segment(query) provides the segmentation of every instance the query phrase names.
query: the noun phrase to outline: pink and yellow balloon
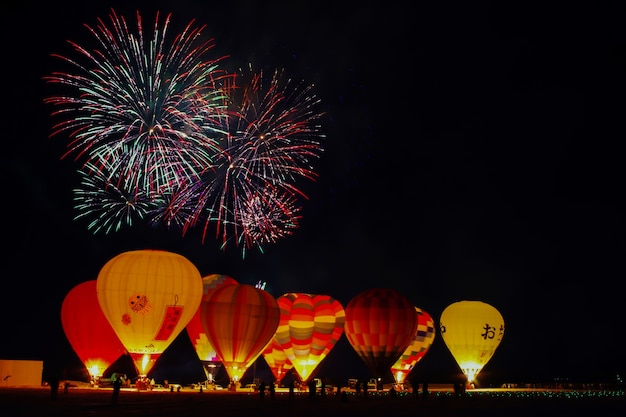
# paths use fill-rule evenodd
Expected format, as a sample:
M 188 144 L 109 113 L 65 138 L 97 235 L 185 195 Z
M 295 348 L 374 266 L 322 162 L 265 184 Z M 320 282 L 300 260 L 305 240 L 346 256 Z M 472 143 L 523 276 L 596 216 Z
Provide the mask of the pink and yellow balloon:
M 408 374 L 413 370 L 415 366 L 426 354 L 432 345 L 436 334 L 436 330 L 434 321 L 430 315 L 425 311 L 415 306 L 418 320 L 417 330 L 413 339 L 409 345 L 395 363 L 391 366 L 391 371 L 397 384 L 403 384 Z

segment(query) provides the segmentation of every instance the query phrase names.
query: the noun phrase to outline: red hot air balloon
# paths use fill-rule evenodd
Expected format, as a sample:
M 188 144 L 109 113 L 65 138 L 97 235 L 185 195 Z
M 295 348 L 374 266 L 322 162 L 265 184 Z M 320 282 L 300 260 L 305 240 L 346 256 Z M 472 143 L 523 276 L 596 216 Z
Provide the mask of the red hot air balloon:
M 234 284 L 220 287 L 210 292 L 206 300 L 201 303 L 201 313 L 202 325 L 210 343 L 214 346 L 218 356 L 232 381 L 237 384 L 247 369 L 263 352 L 271 341 L 279 324 L 280 312 L 277 302 L 269 292 L 247 284 Z
M 73 349 L 87 369 L 93 382 L 103 375 L 104 371 L 109 367 L 126 352 L 125 348 L 102 311 L 97 298 L 96 280 L 90 280 L 77 285 L 68 292 L 63 301 L 61 309 L 61 319 L 64 332 Z
M 424 356 L 430 348 L 434 340 L 436 332 L 434 320 L 427 312 L 419 308 L 415 307 L 418 319 L 418 325 L 417 330 L 413 339 L 409 345 L 391 368 L 395 381 L 399 384 L 403 384 L 407 375 L 411 372 L 414 367 Z
M 349 342 L 359 356 L 376 376 L 382 378 L 409 345 L 415 336 L 418 320 L 414 305 L 403 295 L 395 290 L 383 288 L 375 288 L 360 293 L 349 302 L 345 309 L 345 325 L 344 332 Z
M 205 372 L 209 381 L 214 378 L 213 370 L 216 368 L 215 363 L 220 361 L 214 348 L 210 343 L 202 326 L 201 315 L 201 310 L 199 306 L 195 314 L 186 326 L 186 330 L 198 357 L 205 367 Z M 229 276 L 220 274 L 211 274 L 202 278 L 203 286 L 203 292 L 202 301 L 207 299 L 210 291 L 225 285 L 239 284 L 237 281 Z
M 274 338 L 280 345 L 293 365 L 301 379 L 306 382 L 313 376 L 314 372 L 335 345 L 343 333 L 345 318 L 345 313 L 341 304 L 335 299 L 327 295 L 315 295 L 303 293 L 287 293 L 277 299 L 280 310 L 280 322 Z
M 201 301 L 203 288 L 201 275 L 193 263 L 181 255 L 161 250 L 137 250 L 119 254 L 107 262 L 100 271 L 97 280 L 97 296 L 103 312 L 131 357 L 140 376 L 146 377 L 159 357 L 185 327 L 198 309 Z

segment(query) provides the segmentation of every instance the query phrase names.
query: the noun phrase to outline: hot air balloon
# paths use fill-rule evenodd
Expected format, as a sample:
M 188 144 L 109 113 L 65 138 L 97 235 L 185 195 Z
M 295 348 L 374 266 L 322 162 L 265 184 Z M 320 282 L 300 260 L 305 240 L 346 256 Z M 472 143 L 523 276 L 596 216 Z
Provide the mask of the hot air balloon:
M 404 384 L 406 377 L 414 367 L 424 356 L 430 348 L 434 340 L 436 332 L 434 320 L 427 312 L 415 306 L 418 321 L 417 330 L 413 339 L 409 345 L 395 363 L 391 366 L 391 371 L 397 384 Z
M 72 288 L 64 298 L 61 309 L 61 319 L 64 332 L 74 351 L 85 366 L 93 383 L 96 383 L 105 371 L 109 367 L 126 352 L 125 348 L 102 311 L 97 298 L 96 280 L 90 280 L 79 284 Z
M 218 356 L 235 386 L 240 383 L 241 378 L 250 365 L 260 356 L 271 341 L 279 324 L 280 314 L 277 302 L 269 292 L 247 284 L 234 284 L 222 286 L 210 292 L 206 300 L 200 304 L 202 325 L 210 343 L 214 346 Z
M 359 356 L 373 373 L 375 377 L 382 378 L 405 350 L 414 338 L 416 332 L 418 320 L 414 305 L 402 294 L 394 290 L 385 288 L 375 288 L 361 292 L 350 301 L 345 308 L 345 325 L 344 332 L 349 342 Z
M 287 372 L 293 368 L 293 366 L 287 355 L 275 338 L 273 338 L 262 354 L 264 359 L 268 365 L 276 381 L 278 386 Z
M 187 258 L 175 253 L 158 250 L 136 250 L 122 253 L 109 260 L 100 271 L 97 280 L 97 297 L 103 312 L 133 360 L 139 376 L 146 377 L 159 357 L 185 327 L 196 312 L 201 302 L 203 289 L 202 278 L 197 268 Z
M 345 318 L 345 312 L 341 304 L 335 299 L 327 295 L 315 295 L 303 293 L 288 293 L 276 299 L 280 310 L 280 322 L 274 338 L 280 345 L 303 382 L 306 382 L 313 376 L 314 372 L 335 345 L 343 333 Z
M 503 337 L 505 326 L 502 315 L 492 305 L 479 301 L 459 301 L 448 306 L 443 310 L 440 320 L 440 332 L 445 344 L 465 376 L 468 384 L 474 383 L 477 375 L 492 357 Z
M 217 367 L 219 360 L 215 349 L 208 340 L 203 328 L 201 319 L 200 308 L 198 308 L 195 314 L 186 326 L 186 330 L 198 357 L 203 364 L 207 378 L 211 383 L 215 376 L 213 372 Z M 211 274 L 202 278 L 203 286 L 203 292 L 202 301 L 206 300 L 210 291 L 225 285 L 238 284 L 236 280 L 229 276 L 220 274 Z

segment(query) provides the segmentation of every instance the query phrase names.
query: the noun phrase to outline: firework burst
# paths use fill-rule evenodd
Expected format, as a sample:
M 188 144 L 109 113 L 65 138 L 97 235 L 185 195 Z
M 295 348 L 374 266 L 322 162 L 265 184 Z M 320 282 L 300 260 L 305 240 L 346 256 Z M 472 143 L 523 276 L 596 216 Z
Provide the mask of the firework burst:
M 302 179 L 315 180 L 317 176 L 312 165 L 323 151 L 320 140 L 323 136 L 318 121 L 322 114 L 318 111 L 319 101 L 311 92 L 312 85 L 296 84 L 281 71 L 275 71 L 267 78 L 262 71 L 256 72 L 250 67 L 245 71 L 240 71 L 237 80 L 238 84 L 227 89 L 230 93 L 226 134 L 220 145 L 223 151 L 215 161 L 214 166 L 195 188 L 196 214 L 193 224 L 204 222 L 204 238 L 210 226 L 214 223 L 216 236 L 225 244 L 231 239 L 244 249 L 266 242 L 272 242 L 297 225 L 295 205 L 296 197 L 307 197 L 298 187 L 298 181 Z M 208 212 L 208 217 L 201 218 Z M 251 213 L 255 210 L 257 217 Z
M 312 92 L 313 86 L 294 82 L 281 71 L 265 74 L 250 68 L 231 75 L 218 67 L 225 57 L 208 58 L 214 44 L 201 38 L 203 27 L 195 27 L 191 21 L 181 33 L 168 40 L 169 14 L 161 24 L 158 12 L 151 37 L 147 38 L 138 12 L 136 31 L 132 31 L 124 18 L 111 11 L 109 27 L 99 18 L 96 28 L 85 25 L 99 46 L 92 50 L 69 41 L 78 59 L 55 55 L 69 65 L 73 71 L 52 73 L 44 78 L 48 83 L 70 89 L 74 93 L 54 95 L 43 101 L 56 107 L 51 116 L 63 119 L 53 126 L 51 136 L 66 135 L 71 139 L 62 158 L 72 155 L 80 164 L 81 186 L 75 190 L 75 205 L 79 213 L 76 219 L 91 219 L 88 228 L 94 232 L 110 233 L 140 220 L 177 226 L 184 234 L 191 228 L 201 226 L 203 244 L 212 226 L 224 249 L 231 241 L 245 253 L 251 247 L 258 247 L 292 234 L 301 219 L 297 199 L 307 197 L 298 186 L 299 180 L 316 180 L 313 162 L 322 154 L 319 101 Z
M 155 201 L 142 190 L 136 188 L 128 187 L 124 178 L 117 177 L 113 178 L 106 175 L 106 170 L 101 168 L 97 169 L 88 163 L 79 171 L 81 178 L 81 183 L 79 188 L 74 189 L 74 195 L 75 207 L 78 212 L 74 219 L 91 219 L 88 224 L 88 229 L 96 233 L 101 231 L 105 233 L 115 232 L 126 226 L 131 226 L 133 222 L 149 218 L 158 207 Z
M 201 41 L 200 35 L 203 28 L 193 27 L 193 21 L 171 42 L 167 42 L 170 14 L 161 26 L 157 12 L 152 39 L 145 38 L 141 17 L 137 12 L 137 33 L 131 31 L 125 19 L 112 11 L 110 17 L 112 30 L 100 18 L 96 28 L 84 25 L 96 39 L 99 47 L 92 51 L 73 42 L 69 42 L 81 58 L 76 60 L 54 54 L 71 65 L 75 72 L 56 72 L 44 78 L 47 82 L 70 88 L 74 93 L 53 96 L 43 100 L 59 108 L 52 114 L 64 119 L 53 127 L 52 136 L 67 133 L 72 140 L 64 157 L 72 153 L 78 160 L 87 161 L 95 168 L 104 167 L 114 171 L 118 177 L 125 177 L 129 187 L 140 188 L 149 195 L 158 195 L 192 177 L 199 167 L 210 165 L 214 154 L 219 152 L 216 136 L 220 135 L 224 116 L 225 94 L 222 84 L 229 75 L 218 69 L 218 64 L 224 57 L 216 59 L 205 58 L 214 46 L 213 41 Z
M 262 246 L 267 243 L 274 243 L 283 238 L 292 234 L 294 229 L 298 228 L 300 217 L 299 213 L 301 209 L 296 204 L 296 199 L 294 195 L 287 193 L 279 193 L 274 189 L 268 188 L 262 193 L 257 193 L 248 197 L 244 202 L 239 217 L 241 224 L 240 244 L 243 250 L 255 246 L 262 250 Z

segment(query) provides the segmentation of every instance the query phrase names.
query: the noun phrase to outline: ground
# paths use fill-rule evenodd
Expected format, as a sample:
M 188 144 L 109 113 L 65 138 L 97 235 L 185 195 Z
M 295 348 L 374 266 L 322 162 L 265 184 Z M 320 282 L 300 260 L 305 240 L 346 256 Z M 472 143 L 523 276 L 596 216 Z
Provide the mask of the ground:
M 623 417 L 626 413 L 625 391 L 525 390 L 517 389 L 475 390 L 458 399 L 450 389 L 432 389 L 427 399 L 415 396 L 409 392 L 402 392 L 392 395 L 388 392 L 370 393 L 365 397 L 350 392 L 343 398 L 337 395 L 318 396 L 311 400 L 306 392 L 296 393 L 295 398 L 289 398 L 288 392 L 279 391 L 273 400 L 266 394 L 262 401 L 257 392 L 202 391 L 186 388 L 179 391 L 160 390 L 151 392 L 125 388 L 121 391 L 117 405 L 111 405 L 112 390 L 108 388 L 95 388 L 72 387 L 65 392 L 61 389 L 56 400 L 52 400 L 50 390 L 44 387 L 31 388 L 0 388 L 0 405 L 4 415 L 15 417 L 109 417 L 145 416 L 156 417 L 210 416 L 228 417 L 249 416 L 294 417 L 362 417 L 373 416 L 411 417 L 465 416 L 496 417 L 584 416 Z

